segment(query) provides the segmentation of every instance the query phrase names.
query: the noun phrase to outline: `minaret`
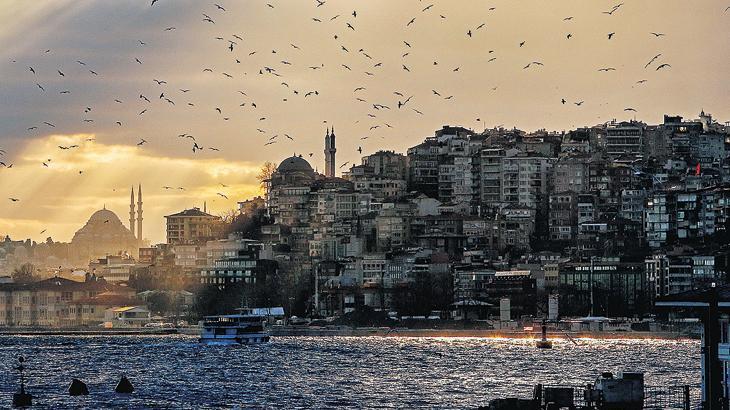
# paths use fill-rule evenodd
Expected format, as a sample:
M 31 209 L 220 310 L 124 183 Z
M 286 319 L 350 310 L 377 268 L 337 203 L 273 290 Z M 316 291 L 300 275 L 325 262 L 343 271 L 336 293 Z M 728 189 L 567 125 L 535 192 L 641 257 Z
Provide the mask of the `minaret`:
M 143 212 L 142 207 L 142 193 L 141 184 L 139 184 L 138 189 L 137 213 L 137 236 L 138 240 L 143 240 L 142 231 Z
M 325 176 L 331 178 L 335 177 L 335 155 L 336 151 L 334 127 L 333 126 L 331 134 L 328 128 L 325 138 L 325 147 L 324 151 L 325 157 Z
M 135 236 L 135 218 L 134 189 L 132 185 L 131 192 L 130 202 L 129 223 L 129 228 L 133 236 Z

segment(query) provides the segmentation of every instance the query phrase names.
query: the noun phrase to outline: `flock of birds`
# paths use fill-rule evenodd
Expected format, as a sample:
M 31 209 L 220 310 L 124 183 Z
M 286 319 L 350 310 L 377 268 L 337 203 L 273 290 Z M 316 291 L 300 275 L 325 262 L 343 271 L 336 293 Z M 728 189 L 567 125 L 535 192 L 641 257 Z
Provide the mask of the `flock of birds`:
M 368 82 L 375 77 L 388 75 L 382 71 L 387 66 L 408 73 L 420 68 L 408 62 L 408 58 L 417 48 L 413 39 L 395 39 L 401 48 L 399 59 L 376 58 L 376 53 L 352 44 L 346 34 L 361 30 L 358 23 L 362 15 L 357 9 L 346 15 L 328 13 L 328 0 L 312 0 L 311 7 L 315 17 L 301 17 L 313 24 L 329 25 L 333 32 L 331 41 L 343 56 L 337 63 L 321 62 L 314 64 L 304 62 L 306 57 L 316 57 L 318 50 L 307 50 L 291 40 L 286 49 L 253 49 L 245 34 L 239 33 L 216 35 L 212 44 L 225 54 L 233 66 L 247 69 L 256 76 L 265 80 L 273 93 L 286 92 L 282 104 L 298 99 L 301 104 L 324 94 L 320 89 L 305 89 L 295 86 L 298 76 L 294 70 L 317 72 L 342 70 L 353 75 L 352 98 L 362 106 L 363 116 L 354 120 L 369 134 L 396 127 L 382 118 L 388 113 L 390 117 L 408 112 L 412 115 L 423 116 L 425 110 L 416 105 L 429 97 L 449 101 L 459 98 L 454 94 L 430 87 L 430 92 L 422 90 L 391 90 L 391 94 L 367 98 Z M 135 101 L 128 101 L 119 96 L 108 96 L 120 115 L 149 116 L 162 105 L 177 111 L 185 107 L 216 115 L 222 121 L 228 121 L 242 112 L 249 112 L 257 133 L 261 134 L 263 147 L 296 140 L 292 131 L 274 133 L 268 129 L 270 118 L 275 116 L 277 107 L 260 106 L 250 91 L 236 89 L 231 84 L 231 91 L 240 101 L 238 107 L 214 106 L 200 106 L 193 97 L 197 90 L 182 84 L 173 85 L 160 78 L 150 78 L 149 85 L 155 88 L 140 91 Z M 37 88 L 36 92 L 47 94 L 72 95 L 78 90 L 71 88 L 54 89 L 46 84 L 47 76 L 56 76 L 55 80 L 71 78 L 77 81 L 68 84 L 83 84 L 84 78 L 102 78 L 105 74 L 94 67 L 92 62 L 78 59 L 63 67 L 35 66 L 27 65 L 27 80 Z M 428 4 L 421 0 L 410 19 L 402 23 L 406 37 L 409 29 L 423 20 L 448 21 L 446 3 Z M 180 132 L 174 140 L 186 145 L 194 156 L 207 151 L 218 152 L 222 149 L 209 145 L 204 139 L 189 132 Z M 201 11 L 199 24 L 215 28 L 220 19 L 226 19 L 231 6 L 215 3 Z M 203 64 L 199 69 L 213 81 L 224 81 L 244 78 L 237 71 L 220 69 Z M 645 70 L 656 72 L 671 69 L 671 64 L 662 59 L 662 53 L 657 53 L 643 65 Z M 488 29 L 487 21 L 471 27 L 466 27 L 462 33 L 464 41 L 476 41 L 478 33 Z M 57 125 L 41 117 L 36 124 L 28 124 L 27 131 L 33 133 L 53 130 Z M 151 39 L 137 40 L 140 53 L 129 64 L 141 66 L 147 64 L 144 49 Z M 94 115 L 98 110 L 96 105 L 84 105 L 81 121 L 85 124 L 95 125 Z M 611 18 L 627 12 L 625 3 L 619 3 L 599 13 Z M 566 16 L 561 19 L 566 25 L 565 41 L 572 41 L 579 33 L 570 32 L 570 22 L 581 17 Z M 151 0 L 149 7 L 176 7 L 173 0 Z M 538 70 L 546 65 L 543 61 L 532 59 L 521 70 Z M 486 50 L 485 64 L 491 64 L 499 58 L 498 50 Z M 3 159 L 9 154 L 0 148 L 0 167 L 10 169 L 14 165 Z M 255 56 L 267 55 L 266 63 L 253 67 L 250 60 Z M 561 97 L 556 103 L 564 105 L 570 103 L 580 108 L 586 100 L 571 101 Z M 125 117 L 114 120 L 113 127 L 125 127 L 133 118 Z M 275 4 L 266 2 L 262 7 L 275 10 L 286 5 L 283 1 Z M 513 46 L 519 49 L 529 49 L 528 40 L 517 40 Z M 152 137 L 139 137 L 134 144 L 142 149 Z M 647 32 L 647 36 L 659 39 L 667 37 L 665 32 Z M 57 146 L 62 151 L 80 149 L 79 144 Z M 617 71 L 617 67 L 607 66 L 596 69 L 603 73 Z M 500 12 L 496 7 L 484 7 L 486 16 Z M 612 41 L 622 33 L 606 32 L 606 41 Z M 176 26 L 161 28 L 162 33 L 175 34 Z M 461 66 L 450 66 L 445 70 L 460 74 Z M 49 158 L 38 165 L 48 168 L 53 164 Z M 184 190 L 184 187 L 162 186 L 164 190 Z M 650 79 L 642 77 L 634 85 L 645 84 Z M 435 59 L 430 65 L 437 67 L 445 64 Z M 217 192 L 220 197 L 228 199 L 227 193 Z M 356 152 L 362 154 L 363 146 L 357 146 Z M 18 198 L 10 196 L 9 201 L 18 202 Z M 319 147 L 321 142 L 318 137 L 314 143 Z M 626 107 L 625 111 L 637 111 L 631 107 Z M 371 136 L 365 135 L 359 140 L 366 140 Z M 47 48 L 45 55 L 54 52 Z M 24 64 L 14 61 L 19 67 Z

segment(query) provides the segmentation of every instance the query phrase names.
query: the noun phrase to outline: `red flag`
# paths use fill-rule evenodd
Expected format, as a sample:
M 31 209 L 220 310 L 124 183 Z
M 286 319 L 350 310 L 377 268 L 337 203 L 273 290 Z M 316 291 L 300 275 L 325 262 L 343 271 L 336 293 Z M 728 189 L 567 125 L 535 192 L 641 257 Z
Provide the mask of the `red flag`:
M 700 174 L 701 169 L 700 164 L 699 162 L 696 166 L 695 175 L 699 176 Z

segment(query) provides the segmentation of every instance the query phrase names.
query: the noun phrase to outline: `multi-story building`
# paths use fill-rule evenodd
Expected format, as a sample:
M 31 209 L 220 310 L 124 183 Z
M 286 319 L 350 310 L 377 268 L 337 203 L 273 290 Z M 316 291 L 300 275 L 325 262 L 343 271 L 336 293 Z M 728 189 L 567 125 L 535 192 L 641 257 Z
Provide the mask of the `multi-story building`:
M 380 201 L 392 198 L 401 198 L 406 194 L 407 190 L 408 169 L 407 164 L 407 157 L 392 151 L 379 151 L 371 155 L 362 158 L 362 164 L 351 167 L 350 171 L 342 176 L 353 183 L 354 190 L 361 193 L 369 193 L 374 198 Z
M 661 253 L 653 255 L 645 260 L 645 264 L 648 282 L 653 291 L 652 297 L 656 298 L 710 286 L 710 284 L 718 279 L 715 269 L 715 257 L 708 255 L 669 255 Z
M 644 228 L 648 245 L 653 248 L 658 248 L 672 241 L 676 238 L 676 193 L 669 191 L 661 191 L 650 194 L 647 198 L 645 207 Z
M 439 142 L 434 138 L 427 138 L 424 142 L 416 146 L 409 148 L 407 152 L 409 176 L 408 183 L 408 190 L 420 192 L 432 198 L 439 198 Z
M 502 191 L 501 187 L 502 175 L 502 159 L 507 156 L 506 150 L 501 148 L 484 148 L 481 153 L 481 201 L 485 207 L 493 208 L 502 201 Z
M 551 240 L 570 241 L 576 238 L 578 226 L 578 216 L 577 195 L 573 192 L 560 192 L 549 195 L 549 231 Z
M 109 255 L 103 258 L 100 258 L 89 263 L 89 271 L 93 273 L 98 277 L 102 277 L 106 280 L 113 283 L 120 282 L 124 282 L 128 281 L 133 270 L 137 266 L 137 262 L 128 255 Z
M 606 127 L 606 150 L 608 155 L 615 158 L 627 155 L 634 156 L 643 155 L 643 140 L 645 124 L 633 121 L 629 122 L 611 122 Z
M 623 189 L 621 192 L 621 203 L 619 211 L 619 216 L 624 219 L 643 224 L 645 200 L 647 193 L 644 189 Z
M 128 287 L 116 285 L 87 273 L 86 280 L 82 282 L 56 277 L 25 284 L 12 283 L 0 284 L 0 327 L 34 327 L 38 326 L 49 327 L 94 326 L 103 322 L 105 310 L 113 307 L 128 306 L 139 301 L 134 300 L 135 290 Z
M 555 163 L 552 174 L 552 187 L 554 192 L 568 192 L 583 193 L 588 191 L 589 185 L 589 170 L 588 165 L 589 157 L 585 155 L 571 155 L 562 157 Z
M 407 180 L 408 176 L 408 161 L 406 156 L 392 151 L 382 151 L 382 150 L 362 158 L 362 166 L 367 167 L 373 170 L 373 175 L 386 179 L 393 180 Z
M 222 225 L 222 221 L 220 217 L 209 214 L 197 208 L 191 208 L 175 214 L 165 216 L 166 220 L 167 234 L 167 243 L 172 245 L 204 243 L 209 240 L 217 239 L 221 232 Z
M 530 208 L 536 209 L 541 206 L 543 201 L 547 204 L 547 196 L 549 188 L 548 183 L 552 164 L 550 159 L 532 154 L 521 154 L 511 157 L 506 157 L 502 159 L 502 177 L 501 181 L 502 197 L 501 199 L 504 203 L 523 206 Z
M 212 243 L 208 255 L 213 261 L 200 269 L 199 274 L 201 284 L 212 285 L 222 288 L 239 283 L 244 284 L 253 284 L 265 282 L 266 278 L 276 274 L 278 267 L 277 261 L 263 259 L 259 257 L 263 246 L 260 242 L 246 240 L 237 242 L 233 241 L 227 244 L 219 243 Z
M 649 290 L 643 263 L 624 263 L 615 258 L 592 258 L 591 262 L 571 262 L 560 265 L 560 311 L 566 315 L 587 315 L 617 317 L 627 317 L 646 311 L 649 307 Z
M 535 230 L 535 218 L 536 212 L 534 208 L 515 206 L 508 206 L 501 209 L 499 215 L 499 229 L 497 230 L 499 235 L 498 242 L 500 251 L 512 248 L 522 250 L 530 250 L 531 237 Z

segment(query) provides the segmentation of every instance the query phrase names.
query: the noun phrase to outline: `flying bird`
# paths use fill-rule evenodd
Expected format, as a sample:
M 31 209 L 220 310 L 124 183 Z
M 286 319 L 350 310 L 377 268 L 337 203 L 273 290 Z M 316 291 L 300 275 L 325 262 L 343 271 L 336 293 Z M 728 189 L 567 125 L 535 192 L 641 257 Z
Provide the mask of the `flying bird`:
M 660 53 L 655 56 L 646 64 L 644 68 L 646 69 L 650 65 L 657 59 L 661 56 L 663 55 Z
M 604 11 L 603 14 L 613 15 L 613 13 L 619 9 L 624 3 L 621 3 L 615 6 L 609 11 Z
M 669 64 L 663 63 L 665 64 L 662 64 L 657 67 L 655 71 L 657 71 L 664 68 L 669 68 L 672 66 Z
M 218 193 L 216 194 L 226 199 L 228 199 L 228 197 L 222 193 Z
M 141 139 L 140 142 L 139 142 L 135 145 L 140 146 L 146 143 L 147 141 L 145 139 Z

